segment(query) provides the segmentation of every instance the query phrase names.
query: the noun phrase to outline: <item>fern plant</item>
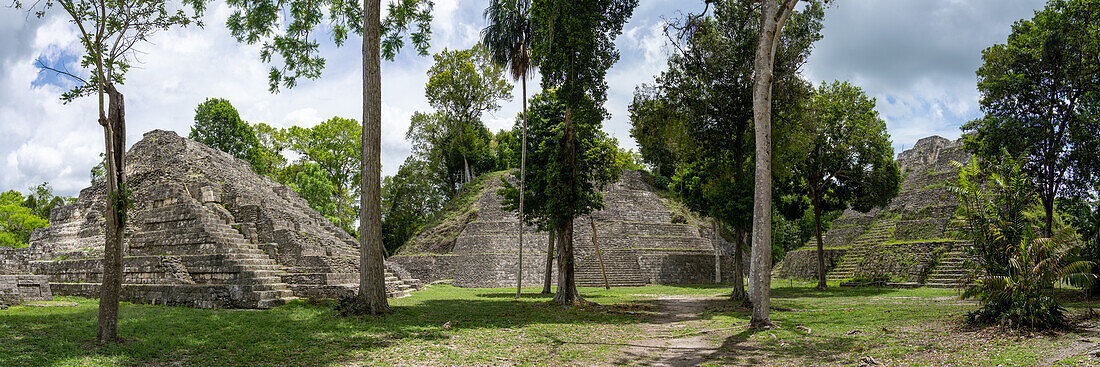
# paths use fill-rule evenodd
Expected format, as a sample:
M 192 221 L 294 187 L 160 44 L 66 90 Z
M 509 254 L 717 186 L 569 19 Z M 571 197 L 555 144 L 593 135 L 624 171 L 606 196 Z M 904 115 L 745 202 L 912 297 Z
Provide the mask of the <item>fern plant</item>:
M 982 306 L 967 315 L 970 322 L 977 323 L 999 323 L 1010 327 L 1041 328 L 1059 327 L 1065 324 L 1065 311 L 1058 303 L 1055 297 L 1056 285 L 1084 288 L 1092 284 L 1096 277 L 1092 272 L 1093 262 L 1072 259 L 1070 250 L 1080 246 L 1075 230 L 1071 227 L 1060 228 L 1049 237 L 1034 236 L 1036 224 L 1024 214 L 1038 203 L 1037 197 L 1032 188 L 1031 181 L 1022 170 L 1023 160 L 1014 159 L 1006 153 L 1000 162 L 983 169 L 974 158 L 967 166 L 955 162 L 960 174 L 953 189 L 959 198 L 959 213 L 962 219 L 958 234 L 961 239 L 971 242 L 975 261 L 979 265 L 971 275 L 962 299 L 977 298 Z

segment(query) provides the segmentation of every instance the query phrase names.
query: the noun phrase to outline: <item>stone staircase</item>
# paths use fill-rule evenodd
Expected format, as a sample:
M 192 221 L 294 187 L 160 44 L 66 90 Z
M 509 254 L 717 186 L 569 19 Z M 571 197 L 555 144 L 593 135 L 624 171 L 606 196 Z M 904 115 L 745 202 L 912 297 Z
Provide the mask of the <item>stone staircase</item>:
M 844 255 L 839 263 L 827 275 L 827 281 L 842 281 L 850 279 L 855 275 L 855 272 L 867 253 L 875 246 L 886 242 L 892 237 L 895 227 L 895 220 L 883 218 L 874 223 L 868 230 L 863 233 L 851 244 L 850 248 Z M 816 241 L 811 243 L 816 245 Z
M 971 271 L 964 265 L 967 260 L 966 248 L 963 246 L 958 246 L 943 254 L 940 259 L 935 268 L 931 271 L 926 280 L 924 286 L 928 287 L 943 288 L 960 288 L 965 286 L 964 282 Z
M 607 273 L 607 280 L 611 287 L 645 286 L 646 282 L 642 275 L 636 254 L 632 251 L 617 249 L 601 249 L 601 254 L 603 258 L 604 267 Z M 605 284 L 599 261 L 595 253 L 591 253 L 577 256 L 575 271 L 577 285 L 587 287 L 604 287 Z

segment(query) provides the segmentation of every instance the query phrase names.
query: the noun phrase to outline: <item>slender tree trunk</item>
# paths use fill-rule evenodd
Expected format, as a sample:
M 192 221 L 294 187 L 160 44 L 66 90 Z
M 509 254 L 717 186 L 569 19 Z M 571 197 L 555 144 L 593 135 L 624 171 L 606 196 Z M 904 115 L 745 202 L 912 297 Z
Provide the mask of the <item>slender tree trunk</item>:
M 584 301 L 576 289 L 574 269 L 574 263 L 573 226 L 574 218 L 570 217 L 558 223 L 558 261 L 559 279 L 557 292 L 554 298 L 555 303 L 566 305 Z M 561 143 L 563 180 L 561 184 L 571 192 L 576 185 L 576 161 L 577 155 L 574 129 L 571 118 L 571 110 L 567 105 L 565 113 L 565 126 Z
M 719 229 L 717 219 L 713 218 L 712 217 L 713 237 L 712 242 L 714 247 L 715 255 L 715 283 L 720 284 L 722 280 L 721 267 L 721 259 L 720 255 L 721 253 L 720 249 L 719 232 L 718 234 Z
M 472 182 L 472 177 L 469 165 L 465 154 L 463 154 L 464 170 L 465 179 L 466 183 L 468 183 Z
M 821 220 L 820 221 L 821 211 L 819 193 L 815 192 L 810 193 L 813 197 L 814 215 L 817 245 L 818 284 L 817 289 L 819 290 L 823 290 L 827 288 L 826 279 L 826 273 L 823 250 L 823 244 Z
M 523 218 L 524 208 L 525 173 L 526 151 L 526 126 L 527 118 L 526 95 L 526 76 L 524 76 L 522 82 L 522 88 L 523 98 L 522 105 L 523 109 L 521 148 L 521 173 L 519 191 L 519 214 L 520 218 L 519 225 L 519 247 L 517 275 L 517 286 L 516 299 L 521 296 L 523 268 L 523 250 L 524 228 Z
M 1047 196 L 1042 199 L 1042 203 L 1044 208 L 1045 213 L 1044 222 L 1044 236 L 1049 237 L 1053 236 L 1053 224 L 1054 204 L 1054 200 L 1053 196 Z
M 756 143 L 756 156 L 755 179 L 752 256 L 753 310 L 751 321 L 751 327 L 758 330 L 774 327 L 769 318 L 770 296 L 771 249 L 771 227 L 772 175 L 771 171 L 772 137 L 771 124 L 772 84 L 774 61 L 779 33 L 786 18 L 798 0 L 785 0 L 781 9 L 777 0 L 762 0 L 761 23 L 754 64 L 753 106 Z
M 364 0 L 363 75 L 364 86 L 363 101 L 363 147 L 361 163 L 360 238 L 360 273 L 359 300 L 370 314 L 390 313 L 384 280 L 383 245 L 381 237 L 380 177 L 381 93 L 380 64 L 380 0 Z
M 121 286 L 123 275 L 122 259 L 126 208 L 118 206 L 119 202 L 118 198 L 127 195 L 124 189 L 125 177 L 124 173 L 125 159 L 125 116 L 123 95 L 108 84 L 106 91 L 109 96 L 109 101 L 106 121 L 101 121 L 104 131 L 106 152 L 105 175 L 107 199 L 105 205 L 105 245 L 102 282 L 100 292 L 97 339 L 99 343 L 108 343 L 118 340 L 117 331 Z
M 597 257 L 599 263 L 602 276 L 605 283 L 605 289 L 610 289 L 609 281 L 607 275 L 602 255 L 598 246 L 597 242 L 596 227 L 593 220 L 591 216 L 589 216 L 591 226 L 593 247 L 594 247 Z
M 555 237 L 556 230 L 552 227 L 548 232 L 548 244 L 545 268 L 544 285 L 542 294 L 548 294 L 552 293 L 551 290 L 552 277 L 554 260 L 554 249 L 556 244 Z
M 745 290 L 744 281 L 744 273 L 743 260 L 744 244 L 747 238 L 745 229 L 737 228 L 734 234 L 735 247 L 733 253 L 733 290 L 731 294 L 731 301 L 745 303 L 749 301 L 749 297 Z

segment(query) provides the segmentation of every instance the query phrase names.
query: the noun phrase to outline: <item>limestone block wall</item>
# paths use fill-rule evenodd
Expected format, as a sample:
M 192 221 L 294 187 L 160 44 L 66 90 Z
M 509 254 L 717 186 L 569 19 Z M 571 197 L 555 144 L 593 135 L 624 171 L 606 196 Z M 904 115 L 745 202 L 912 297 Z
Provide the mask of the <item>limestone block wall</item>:
M 612 286 L 639 286 L 648 283 L 714 283 L 714 252 L 716 247 L 724 254 L 731 245 L 725 235 L 715 236 L 710 222 L 682 212 L 655 192 L 644 180 L 641 172 L 625 171 L 619 181 L 603 190 L 605 209 L 574 219 L 573 240 L 577 281 L 579 286 L 603 286 L 605 271 Z M 491 174 L 483 180 L 470 208 L 459 208 L 446 216 L 453 219 L 424 230 L 388 260 L 402 265 L 417 277 L 425 280 L 454 279 L 453 285 L 463 287 L 510 287 L 515 285 L 518 256 L 518 221 L 513 213 L 501 210 L 501 198 L 497 193 L 500 183 L 501 174 Z M 539 286 L 543 283 L 548 235 L 530 228 L 525 230 L 523 280 L 524 286 Z
M 23 302 L 52 300 L 52 294 L 50 286 L 45 276 L 31 275 L 0 275 L 0 304 L 7 305 L 16 305 Z
M 695 253 L 684 251 L 672 251 L 648 250 L 639 252 L 638 261 L 648 283 L 655 284 L 706 284 L 715 282 L 715 259 L 713 253 Z M 722 282 L 729 282 L 733 277 L 733 262 L 729 255 L 720 255 L 719 262 Z M 747 269 L 746 265 L 743 269 Z
M 885 279 L 895 282 L 909 282 L 924 283 L 928 275 L 935 265 L 935 260 L 958 245 L 957 241 L 927 241 L 925 242 L 887 243 L 871 247 L 865 255 L 856 272 L 855 277 L 865 279 Z
M 847 209 L 824 235 L 826 259 L 830 280 L 842 280 L 852 278 L 881 278 L 909 282 L 923 282 L 930 269 L 930 265 L 952 242 L 949 226 L 957 206 L 956 196 L 948 189 L 957 176 L 951 161 L 966 162 L 970 156 L 961 148 L 961 143 L 934 136 L 922 139 L 911 149 L 899 154 L 897 161 L 904 176 L 899 193 L 885 208 L 861 214 Z M 816 277 L 815 241 L 811 240 L 801 249 L 788 253 L 775 273 L 781 277 L 812 279 Z
M 803 279 L 816 279 L 818 274 L 817 261 L 817 253 L 816 249 L 812 249 L 804 248 L 787 253 L 780 265 L 775 270 L 775 276 L 780 278 Z M 837 265 L 842 257 L 849 249 L 824 249 L 824 256 L 826 270 L 831 269 Z

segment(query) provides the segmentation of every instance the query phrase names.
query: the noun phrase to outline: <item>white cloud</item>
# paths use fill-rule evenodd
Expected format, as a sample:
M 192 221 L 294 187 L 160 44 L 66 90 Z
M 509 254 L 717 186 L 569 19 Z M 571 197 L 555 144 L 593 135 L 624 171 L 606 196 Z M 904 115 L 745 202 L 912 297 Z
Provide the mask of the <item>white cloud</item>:
M 1030 9 L 1043 5 L 1037 0 L 996 7 L 974 5 L 967 1 L 907 0 L 887 3 L 853 0 L 827 10 L 825 40 L 818 44 L 807 68 L 809 80 L 851 80 L 876 98 L 896 143 L 909 146 L 919 138 L 933 133 L 955 138 L 958 124 L 973 117 L 978 107 L 973 75 L 980 49 L 1005 38 L 1013 20 L 1030 15 Z M 164 129 L 187 134 L 196 106 L 208 97 L 230 99 L 245 120 L 285 127 L 295 124 L 310 126 L 334 116 L 362 119 L 361 39 L 353 36 L 341 49 L 323 41 L 322 51 L 328 62 L 321 80 L 301 80 L 298 88 L 271 95 L 267 90 L 267 66 L 259 61 L 259 46 L 238 44 L 223 26 L 230 9 L 219 3 L 208 10 L 205 29 L 191 28 L 160 33 L 141 46 L 139 61 L 121 88 L 127 99 L 128 143 L 135 143 L 147 130 Z M 59 192 L 72 195 L 88 183 L 88 171 L 97 161 L 103 145 L 93 97 L 65 105 L 58 100 L 63 88 L 50 84 L 32 86 L 39 75 L 33 61 L 40 56 L 59 61 L 64 53 L 80 54 L 72 25 L 57 15 L 40 20 L 10 9 L 0 11 L 0 132 L 0 190 L 25 189 L 43 181 L 50 181 Z M 633 147 L 626 110 L 636 85 L 649 82 L 664 68 L 667 51 L 661 25 L 663 20 L 702 9 L 702 2 L 647 2 L 642 2 L 616 42 L 622 58 L 608 73 L 608 109 L 613 116 L 603 127 L 628 147 Z M 410 145 L 404 138 L 412 113 L 430 110 L 423 91 L 432 58 L 418 55 L 406 47 L 393 62 L 383 61 L 383 174 L 393 174 L 409 153 Z M 433 13 L 431 51 L 468 48 L 477 42 L 484 24 L 482 13 L 485 2 L 437 0 Z M 494 130 L 511 127 L 521 107 L 518 86 L 511 101 L 503 102 L 501 110 L 483 117 L 488 127 Z M 528 82 L 528 96 L 540 92 L 538 75 Z

